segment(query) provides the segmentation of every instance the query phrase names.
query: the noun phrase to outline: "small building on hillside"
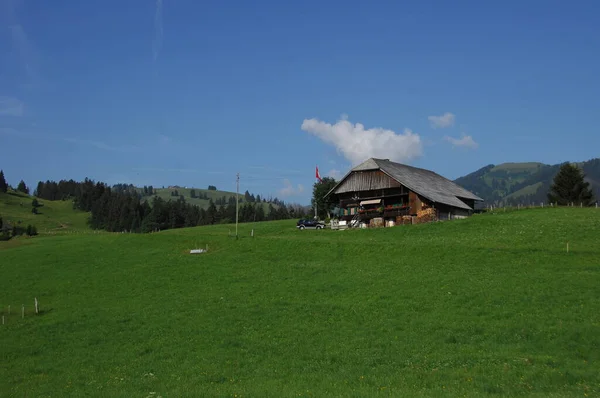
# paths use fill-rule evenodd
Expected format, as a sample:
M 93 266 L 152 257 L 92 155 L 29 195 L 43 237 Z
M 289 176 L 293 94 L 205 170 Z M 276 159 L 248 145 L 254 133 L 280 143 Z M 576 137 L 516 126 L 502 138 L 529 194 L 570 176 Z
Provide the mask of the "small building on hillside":
M 334 216 L 343 221 L 363 224 L 394 225 L 400 222 L 414 223 L 416 218 L 428 221 L 467 217 L 473 213 L 475 202 L 483 201 L 483 199 L 432 171 L 393 162 L 388 159 L 371 158 L 352 169 L 325 195 L 338 205 L 334 211 Z

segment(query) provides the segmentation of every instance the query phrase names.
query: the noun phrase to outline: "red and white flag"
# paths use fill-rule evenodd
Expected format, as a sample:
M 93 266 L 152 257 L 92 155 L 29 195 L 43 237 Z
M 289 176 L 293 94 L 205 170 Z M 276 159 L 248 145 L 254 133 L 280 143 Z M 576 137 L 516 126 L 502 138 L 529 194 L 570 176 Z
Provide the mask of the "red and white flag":
M 316 177 L 320 182 L 322 181 L 321 177 L 319 173 L 318 166 L 316 166 Z

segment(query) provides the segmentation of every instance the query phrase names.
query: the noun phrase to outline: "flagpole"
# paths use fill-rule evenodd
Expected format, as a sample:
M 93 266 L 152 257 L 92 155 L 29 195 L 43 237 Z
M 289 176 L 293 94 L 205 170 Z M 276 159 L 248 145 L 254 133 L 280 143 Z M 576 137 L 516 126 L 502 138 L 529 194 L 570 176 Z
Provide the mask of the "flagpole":
M 317 210 L 317 201 L 315 197 L 315 221 L 319 220 L 318 219 Z M 315 176 L 319 181 L 320 183 L 320 176 L 318 170 L 318 165 L 316 165 L 316 172 Z

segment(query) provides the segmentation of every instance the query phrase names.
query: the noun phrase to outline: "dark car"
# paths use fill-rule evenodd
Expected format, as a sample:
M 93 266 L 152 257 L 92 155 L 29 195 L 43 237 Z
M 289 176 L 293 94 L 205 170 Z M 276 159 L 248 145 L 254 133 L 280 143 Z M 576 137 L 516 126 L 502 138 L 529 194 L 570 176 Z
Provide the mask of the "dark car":
M 320 221 L 319 221 L 307 219 L 302 219 L 297 222 L 297 228 L 301 230 L 308 229 L 324 229 L 326 224 Z

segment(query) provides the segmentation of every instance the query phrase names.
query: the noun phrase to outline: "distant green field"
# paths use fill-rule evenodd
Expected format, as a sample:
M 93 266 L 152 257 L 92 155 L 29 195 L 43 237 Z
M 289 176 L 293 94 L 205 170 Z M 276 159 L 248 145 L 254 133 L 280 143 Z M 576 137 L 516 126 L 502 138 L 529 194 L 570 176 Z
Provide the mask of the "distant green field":
M 514 198 L 518 198 L 523 196 L 528 195 L 534 194 L 543 183 L 542 182 L 538 182 L 538 183 L 533 184 L 525 187 L 510 194 L 506 196 L 507 199 Z
M 170 200 L 177 200 L 179 196 L 172 196 L 171 193 L 176 190 L 180 195 L 183 195 L 186 202 L 198 206 L 202 208 L 207 209 L 209 205 L 209 200 L 200 199 L 198 198 L 191 198 L 191 190 L 194 188 L 175 188 L 171 189 L 167 188 L 155 188 L 155 195 L 144 197 L 143 199 L 151 201 L 153 196 L 157 196 L 167 201 Z M 236 192 L 218 191 L 199 189 L 195 189 L 198 195 L 199 193 L 205 194 L 214 201 L 225 196 L 227 199 L 232 196 L 236 196 Z M 242 191 L 239 196 L 240 203 L 243 203 L 244 195 Z M 268 203 L 263 203 L 264 209 L 267 213 L 269 205 Z M 276 209 L 279 206 L 273 205 Z
M 491 169 L 490 172 L 502 171 L 517 172 L 528 172 L 530 173 L 535 171 L 542 167 L 544 164 L 536 162 L 521 162 L 519 163 L 504 163 L 497 166 Z
M 228 237 L 231 226 L 225 225 L 172 230 L 146 235 L 125 234 L 69 235 L 31 239 L 28 246 L 9 247 L 0 245 L 0 304 L 7 323 L 0 328 L 0 396 L 172 397 L 221 396 L 264 397 L 337 396 L 534 396 L 538 397 L 593 396 L 600 395 L 600 211 L 596 209 L 556 208 L 481 214 L 465 220 L 373 230 L 321 231 L 296 231 L 294 220 L 240 225 L 240 240 Z M 209 254 L 189 255 L 189 249 L 208 245 Z M 33 315 L 33 297 L 40 299 L 42 314 Z M 22 303 L 27 306 L 24 320 L 19 316 Z
M 37 200 L 42 206 L 38 208 L 38 214 L 31 213 L 33 197 L 20 193 L 12 192 L 10 193 L 0 193 L 0 215 L 5 222 L 16 223 L 25 227 L 29 224 L 36 226 L 39 234 L 50 233 L 55 233 L 82 230 L 88 230 L 87 221 L 89 214 L 81 211 L 73 210 L 73 205 L 72 201 L 50 201 L 39 199 Z

